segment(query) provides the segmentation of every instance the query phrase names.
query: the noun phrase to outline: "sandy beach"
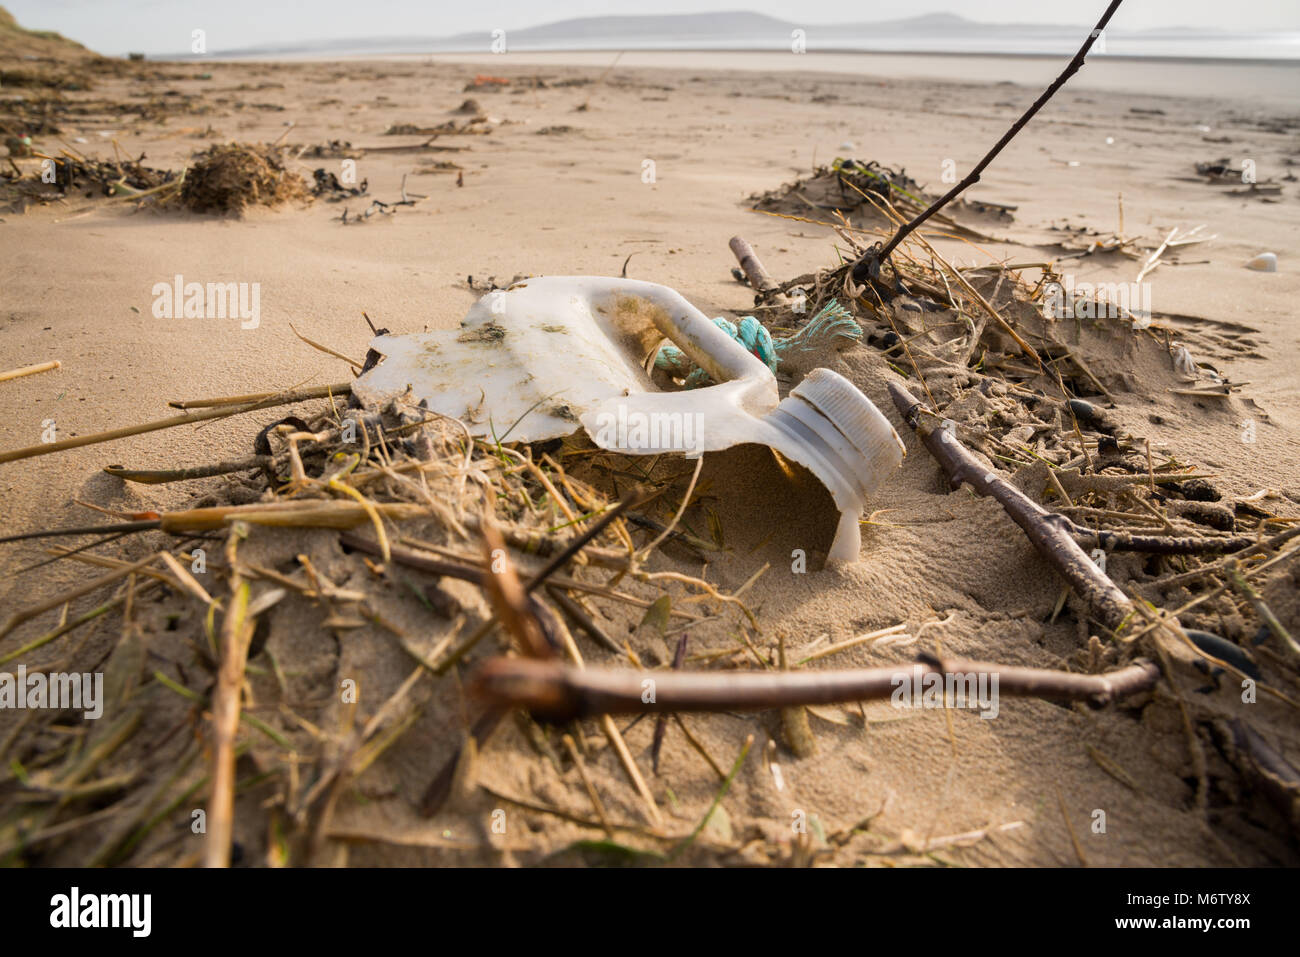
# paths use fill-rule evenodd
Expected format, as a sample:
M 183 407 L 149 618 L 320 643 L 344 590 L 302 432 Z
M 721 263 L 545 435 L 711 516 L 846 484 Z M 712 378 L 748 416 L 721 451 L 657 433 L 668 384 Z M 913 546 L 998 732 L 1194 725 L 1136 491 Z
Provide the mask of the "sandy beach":
M 845 245 L 824 209 L 784 218 L 752 211 L 753 199 L 843 157 L 879 161 L 941 194 L 947 168 L 963 176 L 1060 69 L 1060 60 L 839 54 L 647 53 L 582 53 L 339 61 L 152 63 L 62 96 L 91 106 L 57 116 L 58 133 L 33 136 L 37 147 L 179 171 L 212 142 L 278 143 L 309 184 L 316 169 L 342 175 L 347 155 L 311 157 L 310 146 L 345 141 L 368 195 L 211 216 L 73 192 L 48 202 L 10 196 L 0 212 L 0 370 L 59 359 L 61 369 L 0 383 L 0 451 L 38 445 L 53 426 L 59 440 L 176 415 L 168 401 L 277 391 L 350 380 L 348 364 L 307 346 L 293 331 L 360 361 L 372 337 L 365 318 L 396 333 L 454 329 L 490 282 L 545 275 L 620 275 L 670 285 L 711 317 L 752 315 L 755 291 L 733 279 L 728 239 L 743 235 L 779 281 L 835 265 Z M 1077 257 L 1088 242 L 1121 231 L 1149 255 L 1174 229 L 1213 239 L 1173 249 L 1148 276 L 1153 322 L 1234 387 L 1228 398 L 1195 398 L 1153 383 L 1124 348 L 1091 359 L 1113 396 L 1106 410 L 1137 447 L 1207 474 L 1225 503 L 1249 499 L 1280 520 L 1300 516 L 1300 349 L 1296 162 L 1300 162 L 1294 67 L 1104 60 L 1091 61 L 970 190 L 970 199 L 1014 207 L 1012 218 L 981 220 L 982 241 L 937 231 L 928 238 L 953 267 L 1053 262 L 1079 282 L 1133 282 L 1144 259 L 1106 253 Z M 834 862 L 1060 866 L 1296 864 L 1285 816 L 1237 785 L 1206 724 L 1193 754 L 1172 691 L 1097 712 L 1028 698 L 1003 701 L 996 722 L 967 710 L 895 711 L 882 702 L 814 712 L 815 756 L 791 754 L 775 712 L 689 717 L 689 725 L 725 773 L 751 733 L 757 742 L 690 859 L 698 863 Z M 1079 670 L 1090 627 L 1075 605 L 1054 616 L 1063 584 L 992 500 L 945 491 L 935 463 L 895 411 L 884 385 L 900 378 L 879 350 L 865 342 L 828 360 L 887 414 L 907 446 L 907 459 L 864 514 L 862 560 L 843 568 L 791 574 L 792 549 L 826 550 L 826 496 L 785 483 L 760 446 L 707 455 L 702 500 L 720 521 L 727 547 L 703 564 L 683 553 L 656 556 L 654 569 L 690 572 L 729 594 L 769 567 L 744 594 L 762 627 L 752 638 L 765 656 L 783 639 L 793 654 L 903 623 L 910 641 L 861 644 L 816 665 L 859 668 L 910 661 L 919 650 L 1033 667 Z M 385 838 L 329 841 L 317 863 L 537 863 L 594 833 L 575 821 L 510 804 L 504 836 L 483 824 L 507 795 L 586 819 L 594 812 L 577 771 L 508 721 L 477 758 L 478 791 L 432 819 L 418 814 L 421 793 L 461 736 L 459 693 L 439 677 L 433 701 L 363 782 L 337 796 L 333 830 Z M 123 515 L 196 507 L 212 489 L 202 481 L 141 486 L 103 473 L 104 466 L 163 470 L 249 456 L 256 431 L 293 407 L 176 428 L 0 464 L 1 534 L 111 520 L 85 504 Z M 657 776 L 649 771 L 654 721 L 616 718 L 671 833 L 689 833 L 716 795 L 720 780 L 683 736 L 670 728 Z M 50 554 L 43 541 L 0 546 L 0 619 L 104 572 L 66 560 L 17 574 Z M 155 286 L 183 280 L 257 284 L 256 319 L 157 318 Z M 579 723 L 589 774 L 609 816 L 647 826 L 644 804 L 593 719 Z M 20 659 L 32 667 L 76 656 L 78 671 L 102 659 L 121 637 L 110 617 Z M 677 632 L 648 635 L 639 611 L 609 609 L 607 627 L 647 665 L 668 665 Z M 1183 622 L 1245 643 L 1261 625 L 1241 598 L 1207 603 Z M 338 639 L 349 668 L 376 668 L 375 687 L 394 689 L 406 674 L 357 629 Z M 153 831 L 119 863 L 189 861 L 181 814 Z M 0 639 L 0 657 L 104 601 L 106 590 L 49 610 Z M 1300 758 L 1293 706 L 1261 694 L 1256 725 L 1289 761 Z M 251 864 L 271 856 L 257 790 L 237 798 L 236 836 Z M 1300 628 L 1294 561 L 1255 583 L 1285 626 Z M 83 828 L 31 852 L 32 863 L 79 864 L 97 850 L 103 835 Z M 689 628 L 692 655 L 726 651 L 744 628 L 711 605 L 712 620 Z M 439 126 L 471 97 L 487 118 L 472 135 L 384 135 L 393 125 Z M 1224 157 L 1279 190 L 1208 185 L 1194 164 Z M 1294 695 L 1296 663 L 1280 645 L 1264 645 L 1266 682 Z M 133 562 L 165 544 L 160 532 L 94 549 Z M 145 635 L 180 606 L 201 635 L 202 613 L 182 598 L 145 615 Z M 373 198 L 397 202 L 403 187 L 420 202 L 355 222 Z M 173 674 L 173 658 L 154 643 L 139 672 Z M 1140 557 L 1112 561 L 1143 583 L 1183 566 L 1144 571 Z M 333 726 L 335 708 L 294 705 L 314 727 Z M 256 712 L 285 734 L 302 732 L 281 707 Z M 294 621 L 278 619 L 271 647 L 297 648 Z M 610 651 L 582 644 L 589 664 L 628 665 Z M 666 522 L 680 500 L 690 468 L 655 513 Z M 301 656 L 295 666 L 320 677 L 327 698 L 330 667 Z M 816 820 L 810 846 L 790 835 L 798 815 Z M 277 695 L 264 654 L 256 701 Z M 1263 252 L 1277 254 L 1276 273 L 1244 268 Z M 14 730 L 14 715 L 0 715 L 0 743 Z M 467 90 L 479 74 L 510 81 Z M 1090 829 L 1100 808 L 1111 823 L 1102 835 Z M 754 667 L 744 651 L 718 667 Z M 687 517 L 694 534 L 705 534 L 702 510 Z M 1199 593 L 1169 592 L 1169 610 Z M 354 721 L 376 714 L 367 697 Z

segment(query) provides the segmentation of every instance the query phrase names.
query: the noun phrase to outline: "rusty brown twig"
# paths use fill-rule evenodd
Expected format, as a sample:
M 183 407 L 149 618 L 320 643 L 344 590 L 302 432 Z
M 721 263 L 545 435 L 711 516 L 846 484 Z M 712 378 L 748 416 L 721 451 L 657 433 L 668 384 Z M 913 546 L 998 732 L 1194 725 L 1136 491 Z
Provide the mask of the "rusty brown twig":
M 912 665 L 833 671 L 758 672 L 646 672 L 630 669 L 578 669 L 554 662 L 499 657 L 486 662 L 474 676 L 473 692 L 499 707 L 524 706 L 536 717 L 559 722 L 603 714 L 699 712 L 756 710 L 890 698 L 899 688 L 920 687 L 927 675 L 960 678 L 961 686 L 973 690 L 979 676 L 985 676 L 987 688 L 996 676 L 997 694 L 1083 701 L 1098 708 L 1125 696 L 1152 688 L 1161 674 L 1151 661 L 1140 660 L 1108 674 L 1090 675 L 955 659 L 942 660 L 927 656 Z M 646 695 L 646 682 L 653 682 L 654 695 Z
M 853 269 L 854 281 L 865 283 L 870 276 L 870 265 L 885 260 L 904 238 L 969 187 L 979 181 L 983 171 L 1028 122 L 1082 66 L 1095 41 L 1103 32 L 1122 0 L 1112 0 L 1079 50 L 1059 75 L 1004 134 L 967 175 L 948 192 L 899 229 L 882 249 L 868 253 Z
M 901 416 L 914 430 L 947 475 L 954 489 L 966 482 L 979 494 L 992 496 L 1022 529 L 1038 551 L 1054 565 L 1097 618 L 1112 629 L 1118 629 L 1133 613 L 1133 603 L 1094 563 L 1073 536 L 1073 523 L 1061 515 L 1048 511 L 981 464 L 948 430 L 935 428 L 920 417 L 921 402 L 900 384 L 890 382 L 887 387 Z

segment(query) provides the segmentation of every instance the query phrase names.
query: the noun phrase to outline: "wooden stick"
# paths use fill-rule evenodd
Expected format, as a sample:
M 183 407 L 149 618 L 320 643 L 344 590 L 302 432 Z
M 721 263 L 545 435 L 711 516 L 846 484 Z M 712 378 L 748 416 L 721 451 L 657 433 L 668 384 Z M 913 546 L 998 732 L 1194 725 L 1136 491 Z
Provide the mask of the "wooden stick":
M 583 533 L 570 540 L 561 552 L 557 555 L 525 585 L 524 591 L 529 594 L 546 581 L 559 570 L 626 510 L 643 502 L 646 498 L 634 490 L 629 490 L 619 502 L 609 509 Z
M 751 286 L 760 298 L 780 291 L 780 285 L 772 278 L 747 241 L 739 236 L 733 236 L 729 242 L 729 246 Z
M 657 717 L 652 740 L 651 753 L 652 771 L 657 775 L 659 771 L 659 759 L 662 745 L 666 735 L 668 714 L 664 713 Z M 672 667 L 674 671 L 682 670 L 685 660 L 689 636 L 683 633 L 678 642 L 673 658 Z
M 1080 570 L 1078 574 L 1065 571 L 1078 555 L 1090 570 L 1096 567 L 1081 549 L 1083 545 L 1118 551 L 1133 551 L 1157 554 L 1182 554 L 1225 553 L 1244 550 L 1256 543 L 1250 536 L 1173 536 L 1141 535 L 1130 532 L 1088 528 L 1074 523 L 1065 516 L 1045 509 L 991 472 L 987 472 L 962 444 L 945 430 L 937 430 L 921 422 L 922 403 L 904 388 L 889 382 L 888 387 L 898 409 L 948 475 L 954 488 L 967 481 L 980 495 L 992 495 L 1025 531 L 1040 552 L 1051 560 L 1082 596 L 1087 597 L 1081 589 L 1090 574 L 1102 591 L 1106 591 L 1099 581 L 1110 582 L 1098 571 Z M 1054 554 L 1057 539 L 1073 544 L 1072 554 Z M 1111 585 L 1114 592 L 1123 598 L 1123 593 Z M 1053 479 L 1059 483 L 1061 477 L 1052 472 Z M 1111 476 L 1096 476 L 1100 479 L 1115 478 Z
M 58 359 L 47 362 L 14 369 L 4 372 L 0 372 L 0 382 L 11 380 L 61 368 L 61 363 Z
M 246 413 L 276 406 L 286 405 L 339 393 L 339 386 L 324 386 L 273 395 L 251 404 L 232 408 L 214 408 L 207 411 L 171 417 L 167 419 L 92 434 L 0 453 L 0 463 L 30 458 L 192 423 Z
M 992 495 L 1024 532 L 1040 553 L 1052 563 L 1097 617 L 1110 628 L 1117 629 L 1133 613 L 1133 606 L 1128 598 L 1096 565 L 1073 537 L 1068 519 L 1048 511 L 982 465 L 959 441 L 943 429 L 936 429 L 919 420 L 920 401 L 899 384 L 890 381 L 888 388 L 899 412 L 947 474 L 954 489 L 966 481 L 978 495 Z
M 352 528 L 371 520 L 375 513 L 394 520 L 405 520 L 429 514 L 427 507 L 411 503 L 374 503 L 367 506 L 355 501 L 301 499 L 234 506 L 217 506 L 165 513 L 158 518 L 104 525 L 40 530 L 0 538 L 0 543 L 44 537 L 91 534 L 113 534 L 157 529 L 172 534 L 221 529 L 237 519 L 256 525 L 308 528 Z
M 547 592 L 564 613 L 586 634 L 603 647 L 621 656 L 626 654 L 625 650 L 618 645 L 605 632 L 563 588 L 556 586 L 547 586 Z
M 629 669 L 582 669 L 555 662 L 500 657 L 487 661 L 474 676 L 472 690 L 499 707 L 521 706 L 546 720 L 567 721 L 597 715 L 674 712 L 714 712 L 754 710 L 892 698 L 898 688 L 918 688 L 926 675 L 956 676 L 973 681 L 984 675 L 989 682 L 996 676 L 998 694 L 1083 701 L 1097 708 L 1154 686 L 1161 673 L 1154 663 L 1140 659 L 1121 669 L 1100 676 L 955 659 L 926 657 L 912 665 L 829 671 L 743 672 L 645 672 Z M 646 681 L 654 682 L 654 700 L 645 701 Z
M 1147 260 L 1135 279 L 1134 282 L 1139 283 L 1144 279 L 1146 275 L 1155 269 L 1159 264 L 1160 257 L 1168 246 L 1178 231 L 1175 226 L 1165 238 L 1164 240 L 1150 256 Z
M 883 637 L 900 634 L 906 630 L 906 622 L 882 629 L 859 635 L 825 647 L 797 661 L 795 665 L 802 666 L 813 661 L 866 643 L 875 641 Z
M 173 400 L 168 403 L 171 407 L 184 410 L 188 409 L 238 405 L 264 400 L 283 394 L 281 391 L 270 393 L 260 393 L 192 400 Z M 324 398 L 331 394 L 338 395 L 343 395 L 351 393 L 351 383 L 338 383 L 330 386 L 321 387 L 326 390 Z
M 904 238 L 966 189 L 980 180 L 981 173 L 1026 124 L 1081 67 L 1094 42 L 1106 27 L 1122 0 L 1112 0 L 1106 10 L 1079 50 L 1063 71 L 1013 125 L 962 181 L 946 194 L 896 232 L 886 245 L 874 257 L 877 262 L 886 259 Z M 854 266 L 854 281 L 864 283 L 869 277 L 869 257 L 874 254 L 868 253 Z
M 142 470 L 128 469 L 121 465 L 112 465 L 104 467 L 103 471 L 125 481 L 152 485 L 211 477 L 241 471 L 274 466 L 274 456 L 255 455 L 244 459 L 220 462 L 210 465 L 179 469 L 157 470 Z

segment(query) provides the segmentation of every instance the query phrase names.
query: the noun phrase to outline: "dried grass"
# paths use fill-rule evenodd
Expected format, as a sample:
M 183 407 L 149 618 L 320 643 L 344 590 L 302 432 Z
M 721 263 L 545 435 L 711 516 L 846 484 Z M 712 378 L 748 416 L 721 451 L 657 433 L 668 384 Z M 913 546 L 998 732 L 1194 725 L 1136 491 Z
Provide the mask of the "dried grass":
M 241 213 L 248 207 L 260 205 L 273 207 L 289 202 L 310 201 L 310 190 L 305 178 L 286 168 L 281 149 L 263 145 L 231 143 L 213 146 L 197 155 L 188 171 L 177 201 L 182 206 L 194 212 Z

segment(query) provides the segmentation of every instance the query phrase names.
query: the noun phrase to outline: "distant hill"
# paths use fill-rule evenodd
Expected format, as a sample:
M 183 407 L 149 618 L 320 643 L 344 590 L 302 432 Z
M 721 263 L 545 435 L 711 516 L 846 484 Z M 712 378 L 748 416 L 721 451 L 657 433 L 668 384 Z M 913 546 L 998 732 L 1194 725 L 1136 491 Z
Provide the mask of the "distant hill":
M 1088 24 L 1063 25 L 978 22 L 953 13 L 937 13 L 883 21 L 828 24 L 793 21 L 745 11 L 716 11 L 695 14 L 604 16 L 579 17 L 515 29 L 505 23 L 507 51 L 689 50 L 790 51 L 796 35 L 806 52 L 835 51 L 1055 55 L 1073 54 L 1088 29 Z M 1245 25 L 1236 33 L 1172 27 L 1139 31 L 1107 31 L 1108 49 L 1094 51 L 1122 56 L 1296 57 L 1300 48 L 1300 33 L 1251 34 Z M 445 37 L 413 34 L 298 39 L 241 48 L 210 49 L 209 57 L 246 57 L 471 53 L 493 53 L 494 25 L 489 22 L 480 30 Z M 25 45 L 48 41 L 64 49 L 82 49 L 58 36 L 19 30 L 6 12 L 0 36 L 21 36 Z M 191 59 L 188 52 L 174 51 L 163 58 Z
M 53 31 L 33 31 L 20 27 L 11 13 L 0 5 L 0 60 L 27 61 L 55 61 L 60 63 L 92 61 L 102 59 L 100 55 Z
M 960 45 L 982 37 L 990 47 L 1005 38 L 1059 38 L 1075 46 L 1084 26 L 983 24 L 948 12 L 885 21 L 832 24 L 801 23 L 750 12 L 725 11 L 694 14 L 602 16 L 573 18 L 535 26 L 507 30 L 506 42 L 509 50 L 618 49 L 789 49 L 794 30 L 804 30 L 810 49 L 893 47 L 923 48 L 935 42 Z M 220 55 L 258 55 L 335 52 L 366 53 L 429 52 L 488 52 L 493 38 L 490 29 L 445 36 L 376 36 L 264 45 L 242 49 L 214 51 Z
M 550 41 L 614 37 L 635 38 L 652 36 L 685 38 L 706 36 L 727 37 L 769 37 L 774 35 L 787 37 L 794 24 L 761 14 L 742 12 L 715 12 L 696 14 L 603 16 L 566 19 L 538 26 L 510 31 L 510 38 L 521 42 Z M 470 40 L 481 43 L 485 35 L 485 30 L 445 38 L 451 42 Z

